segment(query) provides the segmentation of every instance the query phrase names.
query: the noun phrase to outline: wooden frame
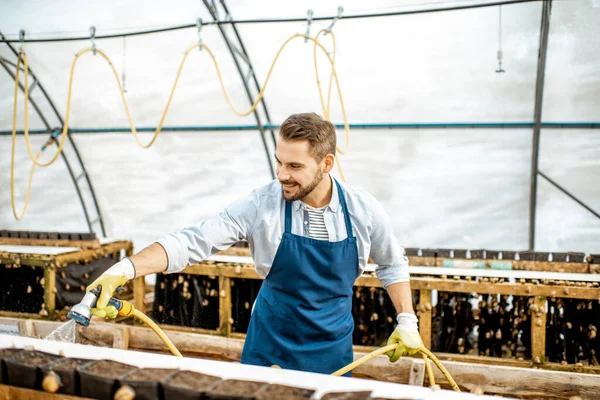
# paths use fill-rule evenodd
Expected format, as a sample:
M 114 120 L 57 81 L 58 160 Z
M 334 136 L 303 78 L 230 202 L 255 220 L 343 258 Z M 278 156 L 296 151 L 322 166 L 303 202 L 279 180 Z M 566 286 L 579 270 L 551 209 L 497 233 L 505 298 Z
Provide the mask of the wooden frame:
M 130 256 L 133 251 L 133 243 L 130 241 L 116 241 L 103 244 L 98 248 L 92 249 L 82 249 L 54 255 L 40 254 L 31 254 L 7 252 L 0 250 L 0 264 L 11 265 L 14 269 L 23 266 L 27 266 L 44 269 L 44 307 L 48 314 L 49 319 L 55 317 L 56 291 L 56 274 L 59 269 L 65 267 L 71 263 L 88 263 L 95 259 L 118 253 L 123 250 Z M 20 313 L 16 313 L 8 311 L 0 311 L 0 316 L 12 316 L 21 315 L 27 318 L 40 318 L 36 314 Z
M 425 345 L 430 348 L 432 340 L 432 315 L 431 290 L 459 293 L 496 294 L 535 297 L 536 312 L 531 318 L 532 362 L 453 354 L 444 355 L 449 359 L 458 360 L 464 359 L 471 362 L 494 363 L 504 365 L 534 366 L 557 370 L 566 370 L 555 364 L 545 362 L 545 345 L 546 319 L 545 305 L 547 299 L 562 298 L 600 300 L 600 286 L 590 282 L 583 283 L 556 280 L 556 284 L 540 284 L 529 281 L 517 282 L 504 282 L 487 278 L 477 281 L 469 277 L 460 276 L 461 270 L 455 269 L 453 277 L 439 276 L 411 276 L 411 289 L 420 292 L 420 301 L 418 306 L 420 313 L 420 333 Z M 263 279 L 255 270 L 253 265 L 245 262 L 241 265 L 230 262 L 218 262 L 210 259 L 201 263 L 189 266 L 180 273 L 214 277 L 219 278 L 219 313 L 220 317 L 218 330 L 195 330 L 198 332 L 216 334 L 232 337 L 245 337 L 244 333 L 232 333 L 231 306 L 232 301 L 230 286 L 231 278 Z M 373 273 L 364 273 L 355 281 L 355 286 L 370 287 L 381 287 L 381 283 Z M 143 278 L 136 278 L 134 297 L 135 304 L 143 304 Z M 170 328 L 181 330 L 179 326 Z M 588 371 L 596 371 L 592 366 Z M 579 367 L 570 370 L 583 370 Z
M 600 368 L 591 367 L 573 371 L 573 366 L 565 366 L 555 365 L 558 372 L 552 372 L 541 369 L 522 369 L 532 364 L 515 360 L 494 359 L 489 357 L 479 357 L 484 360 L 478 364 L 471 362 L 474 357 L 437 353 L 438 357 L 463 391 L 480 388 L 487 394 L 496 394 L 513 397 L 532 398 L 554 400 L 579 396 L 584 400 L 597 398 L 597 390 L 600 385 Z M 78 343 L 114 348 L 166 353 L 166 347 L 159 337 L 148 327 L 141 327 L 105 322 L 94 317 L 91 324 L 87 327 L 77 326 Z M 183 330 L 171 325 L 165 332 L 184 356 L 191 356 L 239 363 L 243 346 L 242 338 L 226 337 L 198 333 L 191 328 Z M 423 360 L 417 355 L 413 357 L 403 357 L 397 362 L 392 364 L 386 356 L 382 355 L 375 358 L 353 370 L 354 377 L 372 379 L 380 381 L 429 386 L 428 375 L 423 376 Z M 0 324 L 18 325 L 21 335 L 32 337 L 44 337 L 62 324 L 54 321 L 27 320 L 0 318 Z M 355 360 L 374 349 L 373 348 L 354 345 Z M 448 382 L 434 366 L 435 382 L 445 388 L 449 388 Z M 590 372 L 593 374 L 582 374 L 576 372 Z

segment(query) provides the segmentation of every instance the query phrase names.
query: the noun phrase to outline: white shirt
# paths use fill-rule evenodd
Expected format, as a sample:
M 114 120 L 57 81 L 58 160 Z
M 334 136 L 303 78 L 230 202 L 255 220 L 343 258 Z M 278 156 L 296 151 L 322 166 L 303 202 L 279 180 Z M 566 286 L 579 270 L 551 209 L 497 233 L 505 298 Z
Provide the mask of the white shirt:
M 242 240 L 247 240 L 256 270 L 263 277 L 267 276 L 284 232 L 284 222 L 285 202 L 282 196 L 282 188 L 279 180 L 274 180 L 266 185 L 251 192 L 248 196 L 229 205 L 217 216 L 204 221 L 199 224 L 165 236 L 156 241 L 165 248 L 168 256 L 168 268 L 166 273 L 181 272 L 187 265 L 198 263 Z M 380 203 L 369 193 L 339 182 L 344 193 L 353 228 L 353 233 L 357 240 L 359 260 L 359 275 L 363 272 L 370 256 L 373 262 L 377 265 L 376 274 L 384 288 L 393 283 L 409 281 L 408 259 L 393 233 L 389 218 Z M 336 185 L 333 183 L 332 198 L 323 215 L 330 242 L 343 241 L 347 236 L 344 217 Z M 306 206 L 299 200 L 292 203 L 292 234 L 309 237 L 309 218 Z

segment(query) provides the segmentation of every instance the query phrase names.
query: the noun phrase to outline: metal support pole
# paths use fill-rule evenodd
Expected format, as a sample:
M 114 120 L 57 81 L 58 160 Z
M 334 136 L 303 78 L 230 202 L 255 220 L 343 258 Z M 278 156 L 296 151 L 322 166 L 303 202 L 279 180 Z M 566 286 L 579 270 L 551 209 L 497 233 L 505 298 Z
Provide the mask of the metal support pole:
M 529 217 L 530 215 L 529 226 L 529 249 L 534 251 L 535 245 L 535 226 L 536 218 L 537 188 L 538 168 L 541 125 L 543 94 L 547 50 L 552 0 L 544 0 L 542 10 L 538 58 L 536 88 L 532 150 L 530 198 Z
M 248 54 L 235 25 L 227 8 L 224 0 L 219 1 L 222 8 L 220 11 L 215 1 L 203 0 L 203 2 L 216 23 L 229 50 L 237 69 L 245 89 L 250 104 L 253 104 L 255 100 L 251 88 L 253 83 L 257 93 L 261 90 Z M 273 165 L 273 156 L 267 142 L 265 125 L 271 125 L 270 119 L 264 98 L 263 96 L 261 103 L 266 124 L 263 123 L 263 118 L 259 113 L 259 108 L 255 109 L 253 113 L 255 117 L 267 160 L 269 171 L 272 179 L 275 179 L 275 171 Z M 273 145 L 273 152 L 275 148 L 275 138 L 272 129 L 270 134 Z M 229 34 L 226 30 L 227 25 L 232 28 L 234 34 Z M 242 63 L 246 65 L 247 70 L 245 73 L 242 67 Z M 225 14 L 222 18 L 219 14 Z M 227 21 L 229 24 L 222 24 Z
M 99 222 L 102 236 L 106 236 L 103 220 L 97 201 L 94 189 L 88 175 L 84 164 L 79 153 L 78 149 L 69 132 L 68 131 L 67 137 L 76 156 L 77 161 L 85 177 L 85 182 L 89 188 L 94 207 L 98 216 L 97 221 Z M 84 200 L 80 185 L 77 180 L 72 166 L 64 153 L 64 148 L 61 156 L 65 164 L 73 182 L 84 213 L 85 218 L 90 232 L 94 232 L 93 226 L 88 209 Z M 29 73 L 36 83 L 48 103 L 52 109 L 62 128 L 64 122 L 57 109 L 34 72 L 29 67 Z M 50 135 L 54 130 L 43 113 L 34 100 L 30 98 L 30 102 L 46 127 Z M 6 60 L 2 57 L 0 63 L 14 80 L 15 76 L 6 64 Z M 6 43 L 15 56 L 19 58 L 19 53 L 10 43 Z M 23 85 L 19 83 L 21 90 L 24 91 Z M 5 38 L 0 31 L 0 38 Z M 55 142 L 57 147 L 59 146 L 58 142 Z

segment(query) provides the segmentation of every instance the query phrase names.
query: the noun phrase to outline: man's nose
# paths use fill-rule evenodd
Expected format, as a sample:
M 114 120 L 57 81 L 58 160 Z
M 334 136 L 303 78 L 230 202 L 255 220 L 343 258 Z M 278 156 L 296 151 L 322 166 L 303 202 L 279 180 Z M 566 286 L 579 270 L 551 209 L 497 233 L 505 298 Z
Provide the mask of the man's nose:
M 278 171 L 277 172 L 277 178 L 281 181 L 285 181 L 290 179 L 290 176 L 286 169 L 284 167 L 280 167 Z

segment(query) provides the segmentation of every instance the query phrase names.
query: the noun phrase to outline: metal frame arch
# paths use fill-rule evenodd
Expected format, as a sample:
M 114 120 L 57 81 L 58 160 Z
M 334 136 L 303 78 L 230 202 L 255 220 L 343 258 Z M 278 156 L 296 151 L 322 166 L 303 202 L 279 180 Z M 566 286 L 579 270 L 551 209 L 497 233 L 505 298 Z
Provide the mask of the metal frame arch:
M 249 56 L 235 23 L 224 0 L 220 0 L 221 9 L 220 10 L 215 0 L 203 0 L 203 2 L 218 27 L 232 57 L 244 86 L 250 105 L 254 103 L 255 99 L 260 91 L 260 86 Z M 274 154 L 276 146 L 276 142 L 274 130 L 265 128 L 272 125 L 264 95 L 260 101 L 262 109 L 262 117 L 258 107 L 253 112 L 261 138 L 266 156 L 270 174 L 272 179 L 275 179 L 275 171 L 273 166 Z M 267 129 L 269 131 L 272 145 L 272 149 L 270 149 L 266 136 Z M 247 71 L 244 71 L 242 64 L 247 65 Z M 231 29 L 232 33 L 227 32 L 227 26 Z M 219 17 L 224 14 L 223 20 Z M 251 93 L 254 88 L 255 93 Z
M 75 142 L 72 139 L 69 129 L 67 135 L 68 140 L 74 151 L 81 173 L 76 177 L 73 167 L 64 153 L 65 149 L 60 153 L 63 160 L 75 187 L 84 215 L 90 233 L 94 232 L 93 225 L 98 222 L 102 236 L 106 236 L 105 226 L 92 183 L 86 169 Z M 42 121 L 51 137 L 56 132 L 60 132 L 64 126 L 64 121 L 57 109 L 38 78 L 29 66 L 29 74 L 34 79 L 29 91 L 31 93 L 35 88 L 39 87 L 45 99 L 52 109 L 56 118 L 60 124 L 60 128 L 51 126 L 46 116 L 39 107 L 36 101 L 32 97 L 29 100 Z M 84 198 L 79 182 L 82 178 L 87 185 L 92 199 L 92 205 L 96 212 L 97 218 L 91 221 L 90 213 L 86 204 Z M 13 81 L 17 78 L 7 64 L 13 65 L 16 69 L 16 65 L 0 56 L 0 64 L 11 77 Z M 18 59 L 19 53 L 10 43 L 6 42 L 7 46 Z M 18 82 L 20 90 L 24 93 L 24 88 L 22 84 Z M 4 39 L 3 35 L 0 31 L 0 38 Z M 58 143 L 55 139 L 54 141 L 58 148 Z

